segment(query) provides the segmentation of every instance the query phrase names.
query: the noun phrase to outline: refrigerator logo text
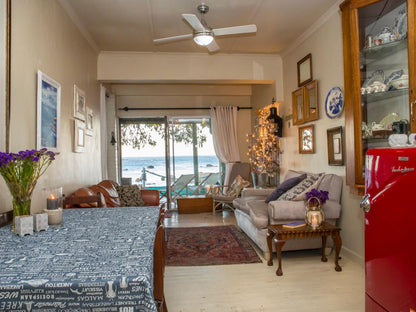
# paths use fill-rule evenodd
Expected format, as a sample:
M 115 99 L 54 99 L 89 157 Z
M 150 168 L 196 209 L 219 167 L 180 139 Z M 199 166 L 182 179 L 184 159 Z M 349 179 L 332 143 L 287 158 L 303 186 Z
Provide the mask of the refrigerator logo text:
M 393 173 L 396 172 L 406 173 L 407 172 L 414 171 L 414 168 L 407 168 L 406 165 L 403 169 L 400 165 L 398 168 L 394 167 L 392 167 L 392 171 Z

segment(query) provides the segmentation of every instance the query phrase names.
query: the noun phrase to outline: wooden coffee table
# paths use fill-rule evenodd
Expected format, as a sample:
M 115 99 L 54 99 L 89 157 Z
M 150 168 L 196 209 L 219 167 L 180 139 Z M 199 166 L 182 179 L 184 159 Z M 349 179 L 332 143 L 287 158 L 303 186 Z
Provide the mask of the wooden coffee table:
M 335 269 L 338 273 L 343 270 L 338 263 L 339 253 L 342 245 L 342 241 L 340 235 L 340 231 L 341 229 L 327 222 L 323 222 L 320 227 L 314 230 L 310 227 L 306 225 L 302 227 L 292 229 L 290 228 L 285 228 L 281 225 L 268 225 L 267 241 L 270 257 L 268 261 L 269 266 L 273 265 L 272 241 L 276 242 L 276 247 L 278 263 L 278 268 L 275 274 L 279 276 L 283 275 L 281 261 L 281 251 L 286 239 L 299 238 L 322 237 L 322 254 L 321 261 L 326 262 L 327 260 L 325 253 L 325 249 L 327 237 L 331 236 L 335 244 Z

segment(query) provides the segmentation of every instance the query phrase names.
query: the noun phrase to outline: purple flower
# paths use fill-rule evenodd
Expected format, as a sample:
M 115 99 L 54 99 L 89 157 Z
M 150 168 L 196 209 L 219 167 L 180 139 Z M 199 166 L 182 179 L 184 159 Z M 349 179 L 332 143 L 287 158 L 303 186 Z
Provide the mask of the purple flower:
M 328 194 L 330 193 L 328 191 L 313 189 L 311 191 L 306 193 L 306 200 L 307 202 L 310 198 L 311 203 L 316 204 L 318 204 L 316 198 L 320 201 L 321 205 L 323 205 L 329 198 Z

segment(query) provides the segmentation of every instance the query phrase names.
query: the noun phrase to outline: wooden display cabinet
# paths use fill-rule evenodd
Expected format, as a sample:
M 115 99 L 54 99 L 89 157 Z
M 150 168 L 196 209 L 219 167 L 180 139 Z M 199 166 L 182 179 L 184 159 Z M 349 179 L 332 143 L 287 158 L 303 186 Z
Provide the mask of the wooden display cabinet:
M 346 0 L 340 6 L 342 13 L 344 72 L 346 163 L 346 179 L 351 191 L 358 194 L 363 194 L 365 181 L 365 157 L 367 149 L 388 146 L 388 138 L 396 128 L 392 122 L 408 123 L 410 132 L 416 132 L 415 113 L 416 115 L 415 70 L 415 0 Z

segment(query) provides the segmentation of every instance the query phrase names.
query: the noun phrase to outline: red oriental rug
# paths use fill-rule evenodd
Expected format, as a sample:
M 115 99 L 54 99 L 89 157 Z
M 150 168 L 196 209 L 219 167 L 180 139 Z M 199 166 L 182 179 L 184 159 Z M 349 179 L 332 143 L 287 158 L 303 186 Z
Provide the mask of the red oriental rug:
M 234 226 L 224 226 L 195 227 L 187 228 L 166 228 L 167 237 L 166 252 L 166 265 L 175 266 L 193 266 L 216 265 L 232 264 L 253 263 L 260 263 L 262 262 L 254 249 L 250 244 L 247 237 Z

